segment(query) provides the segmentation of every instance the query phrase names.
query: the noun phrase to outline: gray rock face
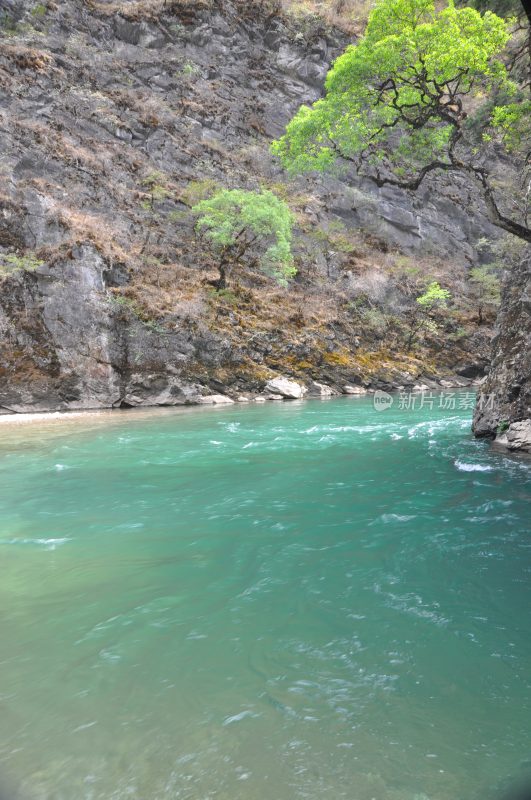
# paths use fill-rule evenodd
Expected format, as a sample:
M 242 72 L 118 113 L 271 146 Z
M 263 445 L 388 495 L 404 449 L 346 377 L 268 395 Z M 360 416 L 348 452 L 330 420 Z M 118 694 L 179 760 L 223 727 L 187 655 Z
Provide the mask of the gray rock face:
M 109 407 L 120 400 L 120 377 L 114 365 L 120 361 L 117 348 L 118 340 L 114 334 L 114 316 L 110 305 L 103 300 L 105 263 L 92 248 L 79 247 L 73 251 L 72 258 L 56 265 L 52 271 L 42 267 L 35 273 L 20 273 L 11 283 L 9 293 L 0 305 L 1 364 L 0 403 L 7 409 L 17 411 Z
M 497 323 L 497 332 L 493 342 L 492 363 L 486 379 L 480 387 L 472 428 L 477 436 L 495 438 L 500 427 L 511 425 L 501 441 L 514 450 L 525 449 L 526 420 L 531 419 L 531 252 L 529 248 L 519 266 L 506 276 L 501 307 Z M 515 427 L 513 423 L 523 423 Z
M 100 255 L 89 244 L 74 249 L 70 258 L 32 273 L 22 272 L 10 281 L 10 291 L 0 304 L 0 403 L 5 410 L 21 413 L 29 411 L 100 408 L 118 406 L 177 405 L 195 401 L 202 392 L 202 387 L 181 376 L 182 367 L 188 360 L 204 358 L 207 350 L 212 355 L 220 350 L 221 343 L 212 336 L 197 340 L 184 330 L 162 336 L 137 320 L 106 291 L 106 278 L 112 280 Z

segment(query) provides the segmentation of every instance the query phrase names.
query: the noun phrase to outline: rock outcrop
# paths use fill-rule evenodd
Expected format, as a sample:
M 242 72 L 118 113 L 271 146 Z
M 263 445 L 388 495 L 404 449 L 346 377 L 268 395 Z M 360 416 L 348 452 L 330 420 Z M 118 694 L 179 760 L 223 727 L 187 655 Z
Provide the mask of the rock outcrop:
M 501 308 L 498 318 L 496 335 L 494 339 L 491 367 L 479 393 L 472 429 L 478 437 L 484 436 L 496 439 L 497 443 L 512 450 L 531 451 L 531 252 L 529 248 L 521 263 L 506 276 Z

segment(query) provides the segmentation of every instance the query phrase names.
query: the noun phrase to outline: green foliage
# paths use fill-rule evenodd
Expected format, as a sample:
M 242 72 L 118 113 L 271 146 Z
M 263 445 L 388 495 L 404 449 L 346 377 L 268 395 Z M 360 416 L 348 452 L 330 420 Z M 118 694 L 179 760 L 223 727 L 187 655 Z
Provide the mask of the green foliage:
M 209 293 L 210 297 L 216 302 L 216 306 L 220 301 L 224 304 L 233 307 L 237 307 L 239 303 L 239 299 L 237 295 L 231 290 L 226 288 L 224 289 L 218 289 L 212 288 Z
M 293 218 L 287 204 L 269 191 L 255 192 L 240 190 L 220 190 L 211 199 L 203 200 L 192 208 L 192 212 L 197 215 L 196 231 L 202 235 L 213 251 L 219 257 L 222 268 L 246 262 L 256 263 L 262 271 L 274 278 L 280 285 L 284 285 L 296 273 L 291 250 L 291 243 Z M 257 250 L 261 251 L 257 257 L 252 257 Z
M 514 152 L 523 147 L 527 148 L 529 144 L 530 129 L 529 122 L 531 118 L 531 101 L 526 99 L 516 103 L 516 102 L 501 106 L 496 106 L 493 112 L 491 121 L 492 127 L 499 135 L 508 152 Z M 486 133 L 484 137 L 489 137 L 490 133 Z
M 447 333 L 445 339 L 454 342 L 460 342 L 468 336 L 469 332 L 465 326 L 458 326 L 453 333 Z
M 153 209 L 155 202 L 164 200 L 172 194 L 165 184 L 167 178 L 163 173 L 156 171 L 151 173 L 142 180 L 142 185 L 149 194 L 149 197 L 141 202 L 142 207 L 146 210 Z
M 0 10 L 0 29 L 2 36 L 10 38 L 16 36 L 19 31 L 18 25 L 7 11 Z
M 363 37 L 336 60 L 326 79 L 326 96 L 309 107 L 303 105 L 287 127 L 285 135 L 271 145 L 284 167 L 294 173 L 344 167 L 347 162 L 353 163 L 360 175 L 371 178 L 379 185 L 389 184 L 415 190 L 433 170 L 459 170 L 473 177 L 481 187 L 491 222 L 530 243 L 531 229 L 528 222 L 530 197 L 525 179 L 517 189 L 515 175 L 511 176 L 514 188 L 489 176 L 489 160 L 483 152 L 492 140 L 512 154 L 517 171 L 529 171 L 528 144 L 531 132 L 531 102 L 512 78 L 513 73 L 525 85 L 528 73 L 527 43 L 522 38 L 522 25 L 513 27 L 512 53 L 504 53 L 511 36 L 509 23 L 488 9 L 483 14 L 471 7 L 456 7 L 453 0 L 436 4 L 434 0 L 377 0 Z M 506 216 L 496 198 L 503 191 L 514 218 Z M 520 202 L 516 201 L 513 189 L 520 193 Z
M 41 260 L 39 260 L 34 254 L 30 253 L 20 256 L 13 254 L 0 254 L 0 273 L 5 275 L 14 273 L 20 271 L 33 272 L 45 263 Z
M 175 22 L 169 25 L 169 29 L 174 36 L 183 36 L 186 32 L 186 28 L 181 22 Z
M 330 220 L 327 224 L 325 228 L 316 226 L 315 224 L 309 223 L 303 228 L 306 238 L 321 245 L 321 249 L 332 250 L 347 255 L 354 254 L 359 248 L 359 241 L 354 239 L 352 234 L 341 220 Z
M 159 335 L 166 334 L 167 330 L 160 323 L 155 320 L 151 319 L 141 319 L 142 322 L 147 329 L 154 333 Z
M 369 330 L 379 336 L 385 335 L 389 326 L 389 318 L 383 311 L 377 308 L 362 308 L 359 313 L 360 319 L 364 327 L 366 326 Z
M 187 61 L 183 66 L 180 73 L 183 76 L 190 78 L 197 76 L 200 72 L 200 67 L 193 62 Z
M 326 96 L 311 107 L 303 106 L 288 126 L 286 135 L 273 144 L 273 149 L 287 168 L 297 172 L 330 167 L 340 156 L 351 159 L 362 158 L 374 166 L 385 160 L 388 166 L 406 171 L 445 154 L 449 147 L 462 96 L 486 86 L 504 86 L 510 91 L 514 90 L 504 65 L 497 57 L 506 45 L 509 35 L 505 21 L 488 10 L 483 16 L 473 8 L 456 8 L 452 2 L 438 11 L 431 0 L 380 0 L 370 15 L 366 32 L 357 45 L 350 46 L 336 61 L 326 80 Z
M 163 172 L 157 171 L 153 171 L 143 178 L 141 182 L 144 187 L 150 188 L 157 185 L 162 185 L 165 183 L 166 177 Z
M 155 333 L 162 334 L 167 332 L 165 328 L 155 319 L 148 312 L 141 304 L 134 299 L 125 295 L 116 293 L 112 293 L 107 296 L 107 302 L 116 309 L 126 314 L 132 315 L 148 329 Z
M 5 10 L 0 10 L 0 29 L 4 29 L 11 28 L 12 24 L 12 19 Z
M 447 303 L 451 296 L 449 291 L 442 288 L 438 282 L 432 281 L 427 287 L 424 293 L 420 295 L 416 298 L 416 304 L 409 316 L 408 325 L 408 333 L 406 347 L 409 351 L 420 332 L 435 334 L 438 332 L 437 318 L 441 311 L 447 308 Z
M 31 10 L 31 15 L 35 18 L 41 18 L 45 16 L 47 12 L 47 8 L 45 4 L 41 3 L 37 3 Z
M 205 179 L 199 180 L 190 181 L 186 187 L 181 192 L 180 198 L 184 204 L 190 207 L 196 206 L 201 201 L 212 197 L 216 192 L 220 190 L 220 184 L 216 181 L 212 179 Z
M 520 264 L 526 250 L 526 243 L 520 239 L 507 235 L 493 241 L 483 237 L 478 240 L 477 245 L 478 252 L 482 253 L 482 260 L 489 263 L 488 265 L 494 272 L 499 273 L 506 269 L 510 269 Z
M 486 265 L 473 268 L 470 273 L 470 280 L 475 287 L 477 291 L 486 303 L 496 305 L 500 303 L 500 280 L 498 276 L 491 265 Z
M 428 313 L 429 313 L 438 308 L 443 308 L 447 306 L 447 302 L 451 295 L 449 291 L 441 287 L 438 282 L 434 281 L 429 284 L 425 292 L 416 298 L 417 304 Z
M 126 309 L 132 312 L 136 316 L 140 316 L 140 308 L 136 302 L 132 299 L 124 295 L 118 294 L 113 294 L 109 296 L 109 302 L 113 305 L 117 307 Z
M 483 321 L 483 313 L 485 308 L 489 309 L 493 311 L 497 309 L 500 303 L 501 295 L 500 279 L 497 273 L 497 268 L 496 264 L 489 264 L 473 268 L 470 273 L 470 280 L 473 297 L 478 309 L 478 321 L 481 325 Z

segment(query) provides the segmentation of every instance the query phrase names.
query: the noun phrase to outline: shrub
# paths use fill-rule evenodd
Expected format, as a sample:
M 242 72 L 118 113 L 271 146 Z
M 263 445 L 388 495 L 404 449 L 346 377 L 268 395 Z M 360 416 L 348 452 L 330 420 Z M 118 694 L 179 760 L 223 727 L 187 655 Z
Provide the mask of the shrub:
M 418 296 L 416 300 L 415 306 L 409 316 L 409 329 L 406 347 L 410 350 L 418 334 L 423 330 L 427 332 L 435 333 L 438 331 L 437 316 L 441 311 L 447 307 L 447 303 L 451 296 L 450 292 L 440 286 L 438 282 L 432 281 L 427 287 L 424 293 Z
M 484 313 L 486 309 L 495 311 L 499 305 L 501 296 L 500 281 L 494 265 L 486 265 L 473 268 L 470 273 L 470 282 L 472 285 L 473 297 L 477 306 L 478 314 L 478 322 L 481 324 L 484 318 Z
M 142 181 L 142 185 L 150 196 L 142 201 L 141 205 L 146 210 L 152 210 L 154 206 L 155 202 L 162 201 L 172 194 L 166 186 L 166 176 L 162 173 L 155 171 L 146 176 Z
M 20 271 L 32 272 L 34 271 L 44 264 L 44 262 L 36 257 L 32 252 L 21 256 L 14 254 L 8 254 L 0 255 L 0 273 L 5 275 L 14 273 Z
M 211 199 L 203 200 L 192 208 L 192 212 L 197 215 L 196 228 L 218 260 L 219 277 L 215 284 L 216 289 L 225 289 L 230 275 L 236 266 L 256 267 L 276 280 L 279 285 L 286 285 L 289 279 L 295 275 L 295 270 L 291 248 L 293 218 L 287 204 L 269 191 L 255 192 L 240 190 L 220 190 Z
M 451 295 L 449 291 L 441 287 L 438 282 L 434 281 L 429 284 L 424 294 L 420 295 L 416 300 L 417 304 L 421 306 L 428 314 L 433 312 L 437 308 L 446 307 L 447 302 Z
M 198 180 L 190 181 L 186 187 L 180 192 L 180 198 L 183 203 L 188 206 L 193 207 L 202 201 L 211 197 L 220 190 L 220 184 L 216 181 L 211 179 Z

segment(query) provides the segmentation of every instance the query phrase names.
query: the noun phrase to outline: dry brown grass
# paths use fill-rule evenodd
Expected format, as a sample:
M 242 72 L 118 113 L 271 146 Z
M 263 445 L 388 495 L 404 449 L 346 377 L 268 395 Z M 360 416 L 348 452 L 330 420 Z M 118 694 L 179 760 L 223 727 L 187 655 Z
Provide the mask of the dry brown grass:
M 285 14 L 293 18 L 306 19 L 313 17 L 321 20 L 329 26 L 341 29 L 350 35 L 361 34 L 374 0 L 235 0 L 244 14 L 251 15 L 258 13 L 267 16 Z M 104 3 L 97 0 L 86 0 L 86 5 L 92 10 L 100 15 L 111 16 L 118 14 L 131 21 L 151 20 L 158 21 L 163 14 L 174 14 L 185 22 L 192 22 L 198 11 L 215 8 L 216 4 L 215 0 L 118 0 Z
M 133 244 L 126 250 L 116 239 L 116 232 L 113 226 L 101 216 L 87 213 L 62 205 L 54 200 L 55 213 L 60 224 L 68 230 L 73 241 L 77 243 L 91 242 L 105 259 L 111 264 L 117 262 L 127 264 L 139 254 L 139 244 Z
M 208 318 L 210 310 L 207 301 L 207 294 L 203 282 L 204 274 L 177 263 L 163 263 L 154 258 L 146 257 L 142 254 L 137 259 L 136 267 L 131 274 L 131 282 L 125 287 L 115 292 L 131 300 L 142 309 L 146 318 L 155 319 L 169 318 L 170 326 L 184 322 L 188 324 L 194 323 L 203 325 Z
M 282 0 L 283 6 L 287 13 L 296 17 L 304 17 L 315 16 L 321 18 L 328 26 L 338 28 L 351 35 L 360 35 L 364 30 L 368 16 L 374 4 L 373 0 Z
M 202 9 L 207 9 L 213 7 L 213 0 L 120 0 L 116 2 L 104 3 L 93 0 L 86 0 L 86 5 L 93 11 L 106 16 L 111 16 L 118 14 L 131 21 L 156 20 L 164 13 L 181 12 L 193 14 Z
M 10 63 L 23 70 L 28 70 L 39 73 L 48 72 L 54 64 L 54 60 L 49 53 L 38 49 L 21 44 L 5 44 L 0 47 L 0 57 L 4 58 Z
M 57 131 L 49 125 L 34 120 L 20 119 L 15 124 L 20 136 L 29 135 L 33 141 L 50 155 L 63 161 L 67 164 L 81 168 L 95 175 L 102 174 L 102 158 L 91 149 L 69 140 L 65 134 Z

